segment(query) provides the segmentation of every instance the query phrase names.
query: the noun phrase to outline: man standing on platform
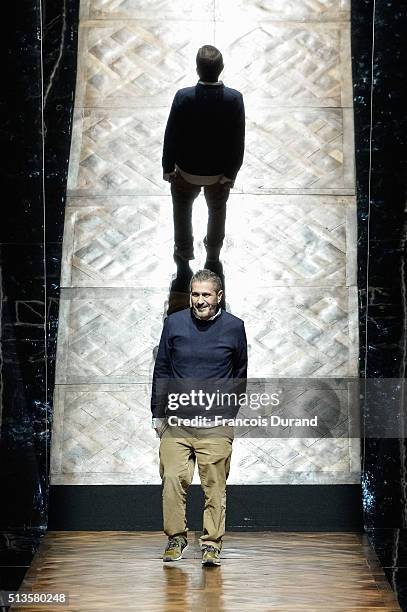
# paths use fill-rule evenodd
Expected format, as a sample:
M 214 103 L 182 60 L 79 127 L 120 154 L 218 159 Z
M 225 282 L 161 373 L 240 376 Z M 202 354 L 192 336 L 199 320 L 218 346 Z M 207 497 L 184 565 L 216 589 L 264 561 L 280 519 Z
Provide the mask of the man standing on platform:
M 192 223 L 192 206 L 203 185 L 208 209 L 208 223 L 204 243 L 207 253 L 205 267 L 221 274 L 223 269 L 219 259 L 225 233 L 226 203 L 238 172 L 243 162 L 245 134 L 245 111 L 242 93 L 226 86 L 218 78 L 224 66 L 222 55 L 218 49 L 210 45 L 205 45 L 198 50 L 196 61 L 199 78 L 197 85 L 178 90 L 174 98 L 165 131 L 162 163 L 164 180 L 170 181 L 173 204 L 174 232 L 174 259 L 181 277 L 192 277 L 188 261 L 194 258 Z
M 230 424 L 215 424 L 209 417 L 205 426 L 196 427 L 180 424 L 172 424 L 168 407 L 168 393 L 159 395 L 158 385 L 191 380 L 209 381 L 214 380 L 234 381 L 239 386 L 241 391 L 246 389 L 247 366 L 247 342 L 243 321 L 219 307 L 223 291 L 220 278 L 210 270 L 204 269 L 195 273 L 191 279 L 190 292 L 191 307 L 169 315 L 165 321 L 154 369 L 151 404 L 153 424 L 160 439 L 160 474 L 163 485 L 163 508 L 164 530 L 169 539 L 163 557 L 163 561 L 176 561 L 182 557 L 182 551 L 187 545 L 186 502 L 187 487 L 192 483 L 196 460 L 205 499 L 203 522 L 203 533 L 200 539 L 203 565 L 220 565 L 220 551 L 225 530 L 226 482 L 229 472 L 234 432 Z M 185 410 L 188 414 L 189 405 Z

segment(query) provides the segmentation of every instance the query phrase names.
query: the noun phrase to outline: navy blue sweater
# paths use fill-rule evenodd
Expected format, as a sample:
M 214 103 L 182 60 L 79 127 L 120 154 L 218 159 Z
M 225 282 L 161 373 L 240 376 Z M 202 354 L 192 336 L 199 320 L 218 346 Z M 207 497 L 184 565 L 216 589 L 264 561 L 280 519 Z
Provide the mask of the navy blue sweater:
M 151 408 L 153 417 L 165 417 L 165 406 L 158 400 L 157 387 L 157 382 L 166 379 L 193 379 L 198 380 L 247 379 L 247 346 L 246 335 L 243 321 L 233 315 L 222 310 L 220 315 L 211 321 L 201 321 L 194 316 L 191 309 L 186 309 L 169 315 L 165 320 L 154 369 L 152 391 Z
M 243 162 L 245 135 L 245 111 L 242 93 L 237 90 L 224 86 L 223 82 L 213 85 L 206 85 L 198 82 L 196 86 L 179 89 L 174 97 L 165 132 L 162 164 L 164 173 L 173 172 L 176 163 L 185 172 L 200 175 L 215 175 L 222 174 L 234 180 Z

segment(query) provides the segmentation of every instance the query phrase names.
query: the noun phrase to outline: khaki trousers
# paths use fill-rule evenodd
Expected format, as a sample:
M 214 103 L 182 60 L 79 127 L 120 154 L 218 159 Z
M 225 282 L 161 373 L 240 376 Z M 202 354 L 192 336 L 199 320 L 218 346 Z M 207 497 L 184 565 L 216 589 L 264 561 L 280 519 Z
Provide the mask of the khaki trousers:
M 202 428 L 167 426 L 161 438 L 159 451 L 160 463 L 160 474 L 163 486 L 162 492 L 164 531 L 168 537 L 179 535 L 187 537 L 186 510 L 186 500 L 187 488 L 192 482 L 196 460 L 204 496 L 203 533 L 200 539 L 200 547 L 211 544 L 221 550 L 222 546 L 222 538 L 225 532 L 226 494 L 226 481 L 229 474 L 233 440 L 234 436 L 233 427 L 225 426 L 210 428 Z

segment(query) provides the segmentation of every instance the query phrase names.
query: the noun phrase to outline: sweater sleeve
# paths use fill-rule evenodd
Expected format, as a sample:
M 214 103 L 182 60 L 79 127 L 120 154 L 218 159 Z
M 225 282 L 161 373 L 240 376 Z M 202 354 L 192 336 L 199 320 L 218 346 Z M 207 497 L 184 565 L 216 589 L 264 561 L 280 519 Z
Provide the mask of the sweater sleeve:
M 162 160 L 163 173 L 169 173 L 174 171 L 177 153 L 177 143 L 179 135 L 180 123 L 180 112 L 178 96 L 178 91 L 174 98 L 168 118 L 164 136 L 164 140 Z
M 240 328 L 238 331 L 237 345 L 233 357 L 233 391 L 239 396 L 246 393 L 247 383 L 247 342 L 244 324 L 242 320 Z M 230 415 L 232 418 L 236 417 L 240 407 L 239 404 L 236 404 Z
M 242 94 L 238 99 L 237 108 L 234 114 L 231 137 L 231 153 L 227 162 L 224 173 L 225 176 L 235 181 L 237 174 L 241 167 L 243 162 L 245 142 L 245 109 Z
M 247 379 L 247 364 L 248 360 L 247 353 L 247 341 L 244 323 L 242 322 L 240 331 L 239 332 L 237 347 L 233 359 L 233 377 L 239 379 Z
M 165 385 L 164 381 L 172 377 L 172 372 L 169 342 L 169 330 L 168 317 L 164 323 L 163 330 L 161 336 L 153 373 L 151 401 L 151 410 L 153 418 L 164 418 L 167 401 L 165 390 Z

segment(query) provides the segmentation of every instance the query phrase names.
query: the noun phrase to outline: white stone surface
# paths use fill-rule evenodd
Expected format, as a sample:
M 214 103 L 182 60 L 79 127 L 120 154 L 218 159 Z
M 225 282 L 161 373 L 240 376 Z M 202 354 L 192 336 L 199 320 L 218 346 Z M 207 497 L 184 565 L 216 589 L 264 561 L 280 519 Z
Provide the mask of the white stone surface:
M 352 95 L 349 23 L 340 22 L 328 23 L 307 23 L 291 21 L 268 21 L 228 20 L 216 24 L 215 43 L 222 47 L 225 60 L 223 80 L 243 93 L 246 106 L 320 107 L 343 107 L 352 106 Z
M 350 19 L 350 0 L 319 0 L 315 2 L 307 0 L 215 0 L 215 16 L 216 20 L 224 20 L 226 21 L 254 19 L 261 21 L 276 21 L 281 20 L 304 21 L 318 22 L 319 21 L 341 21 Z
M 354 189 L 353 123 L 351 109 L 314 109 L 265 108 L 248 106 L 246 113 L 247 132 L 246 139 L 245 162 L 236 180 L 236 191 L 247 193 L 316 193 L 338 195 L 353 195 Z M 110 108 L 106 109 L 76 109 L 74 119 L 73 141 L 69 170 L 68 185 L 71 195 L 151 195 L 168 193 L 168 185 L 162 181 L 161 159 L 162 145 L 168 110 L 163 108 Z
M 354 197 L 332 196 L 243 195 L 233 194 L 229 197 L 226 238 L 222 254 L 228 285 L 267 289 L 274 286 L 342 286 L 355 284 L 355 262 L 356 248 L 354 232 L 355 206 Z M 163 196 L 95 198 L 71 197 L 68 201 L 64 235 L 63 269 L 61 287 L 162 287 L 168 285 L 174 270 L 172 259 L 172 210 L 171 197 Z M 206 204 L 202 193 L 194 204 L 196 247 L 196 265 L 203 265 L 205 257 L 202 241 L 205 233 Z
M 356 376 L 356 365 L 354 360 L 355 344 L 352 321 L 355 316 L 353 298 L 354 288 L 339 287 L 332 289 L 325 287 L 276 287 L 254 291 L 232 286 L 227 290 L 227 310 L 244 320 L 248 339 L 249 359 L 248 377 L 311 377 Z M 158 343 L 166 310 L 165 290 L 151 289 L 82 288 L 62 291 L 61 297 L 56 379 L 58 384 L 96 382 L 147 382 L 151 379 L 154 362 L 154 350 Z
M 158 461 L 158 451 L 159 441 L 151 427 L 149 416 L 149 385 L 142 384 L 122 385 L 94 385 L 59 385 L 55 398 L 55 421 L 51 465 L 52 483 L 60 484 L 159 484 Z M 354 439 L 316 438 L 265 439 L 259 438 L 242 439 L 237 437 L 234 442 L 229 484 L 241 484 L 316 483 L 325 484 L 334 482 L 343 484 L 357 482 L 359 468 L 351 459 L 358 455 L 359 441 Z M 194 483 L 199 483 L 197 470 L 194 477 Z
M 76 104 L 70 161 L 62 273 L 55 404 L 51 456 L 52 484 L 158 484 L 158 441 L 150 427 L 149 396 L 154 357 L 168 303 L 168 290 L 174 270 L 172 259 L 172 210 L 168 183 L 162 182 L 161 159 L 163 135 L 172 97 L 178 88 L 196 83 L 195 54 L 201 44 L 215 44 L 224 52 L 225 70 L 221 76 L 225 84 L 243 91 L 246 108 L 246 154 L 228 205 L 227 234 L 222 254 L 226 278 L 227 309 L 245 320 L 249 344 L 249 370 L 250 376 L 327 378 L 357 376 L 358 338 L 356 275 L 356 224 L 352 98 L 349 30 L 350 0 L 204 0 L 192 4 L 173 0 L 82 0 Z M 361 476 L 359 439 L 325 438 L 251 438 L 234 440 L 230 484 L 356 484 Z M 202 194 L 194 205 L 195 270 L 204 263 L 203 239 L 207 212 Z M 343 435 L 356 404 L 352 396 L 342 403 L 337 436 Z
M 199 47 L 205 44 L 214 44 L 214 24 L 210 22 L 195 21 L 181 22 L 176 20 L 164 21 L 158 14 L 154 20 L 125 20 L 117 21 L 107 20 L 89 21 L 81 24 L 79 36 L 76 107 L 166 107 L 170 104 L 177 89 L 188 86 L 197 79 L 194 58 Z

